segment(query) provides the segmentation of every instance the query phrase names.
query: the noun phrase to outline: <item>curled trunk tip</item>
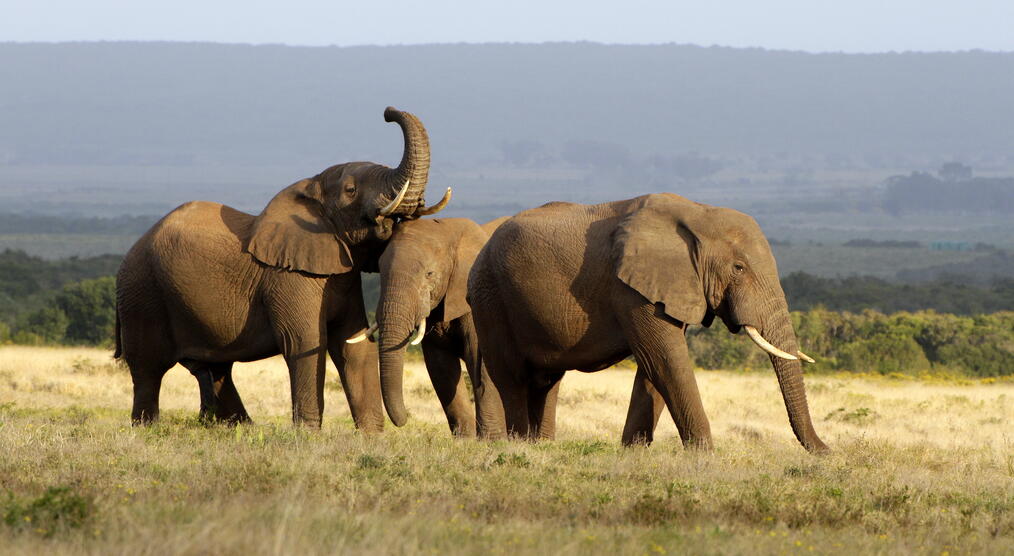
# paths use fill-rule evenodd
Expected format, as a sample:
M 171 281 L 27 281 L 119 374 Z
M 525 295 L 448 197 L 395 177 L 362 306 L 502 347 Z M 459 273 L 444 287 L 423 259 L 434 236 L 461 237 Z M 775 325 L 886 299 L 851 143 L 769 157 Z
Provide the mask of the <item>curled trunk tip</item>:
M 416 116 L 408 112 L 400 111 L 393 107 L 386 107 L 384 114 L 385 121 L 397 123 L 402 129 L 404 140 L 403 156 L 399 166 L 388 171 L 386 179 L 390 191 L 389 198 L 394 198 L 404 183 L 410 182 L 410 186 L 402 199 L 393 210 L 393 215 L 410 216 L 416 214 L 422 207 L 430 163 L 430 149 L 428 135 L 425 128 Z

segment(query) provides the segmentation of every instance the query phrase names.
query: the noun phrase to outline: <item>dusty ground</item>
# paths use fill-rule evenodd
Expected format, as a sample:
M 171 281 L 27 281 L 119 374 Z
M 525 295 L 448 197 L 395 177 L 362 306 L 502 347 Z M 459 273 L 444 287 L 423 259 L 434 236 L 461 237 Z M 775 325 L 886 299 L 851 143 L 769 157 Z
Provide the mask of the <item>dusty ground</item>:
M 562 386 L 558 441 L 545 443 L 454 441 L 422 367 L 409 368 L 406 386 L 412 418 L 406 427 L 370 437 L 355 433 L 335 372 L 329 376 L 323 432 L 292 429 L 286 370 L 279 358 L 236 366 L 235 379 L 256 425 L 236 427 L 206 426 L 197 420 L 197 383 L 180 367 L 167 374 L 162 393 L 163 423 L 149 428 L 130 428 L 128 414 L 131 396 L 129 376 L 98 349 L 0 347 L 0 492 L 0 544 L 6 553 L 75 552 L 110 553 L 336 553 L 648 553 L 1014 553 L 1014 383 L 937 383 L 830 376 L 806 377 L 816 429 L 835 452 L 820 458 L 808 455 L 793 439 L 773 375 L 698 371 L 698 378 L 717 448 L 711 453 L 683 452 L 670 418 L 663 416 L 655 446 L 624 450 L 618 445 L 633 373 L 621 370 L 567 375 Z

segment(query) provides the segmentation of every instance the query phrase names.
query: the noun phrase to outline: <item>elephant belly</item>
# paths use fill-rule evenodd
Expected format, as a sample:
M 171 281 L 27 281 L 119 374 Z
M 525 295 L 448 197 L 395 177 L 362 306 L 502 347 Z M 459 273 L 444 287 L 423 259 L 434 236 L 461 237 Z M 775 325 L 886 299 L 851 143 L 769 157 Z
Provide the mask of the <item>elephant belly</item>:
M 514 315 L 523 324 L 515 328 L 516 343 L 525 356 L 526 361 L 534 368 L 546 371 L 585 370 L 600 370 L 629 355 L 629 348 L 619 324 L 609 312 L 578 303 L 575 299 L 556 294 L 553 299 L 543 299 L 526 315 Z
M 180 358 L 194 359 L 204 361 L 251 361 L 275 355 L 280 352 L 274 332 L 268 325 L 269 321 L 262 309 L 245 306 L 241 303 L 220 305 L 216 311 L 180 311 L 173 319 L 173 333 Z

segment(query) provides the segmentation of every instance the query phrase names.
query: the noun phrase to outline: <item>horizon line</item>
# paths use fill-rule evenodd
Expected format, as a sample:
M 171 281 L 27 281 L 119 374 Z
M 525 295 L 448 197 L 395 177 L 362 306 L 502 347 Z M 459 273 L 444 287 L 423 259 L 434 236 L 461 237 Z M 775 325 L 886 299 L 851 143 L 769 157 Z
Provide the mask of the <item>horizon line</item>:
M 845 55 L 856 56 L 926 54 L 967 54 L 972 53 L 995 54 L 1014 54 L 1014 50 L 993 50 L 982 48 L 974 48 L 951 50 L 888 50 L 866 51 L 826 50 L 812 50 L 781 48 L 772 48 L 761 46 L 733 46 L 717 44 L 704 45 L 696 43 L 664 42 L 638 43 L 610 42 L 590 40 L 568 40 L 535 42 L 517 41 L 498 41 L 476 42 L 464 41 L 401 43 L 330 44 L 324 45 L 302 44 L 293 44 L 281 42 L 230 42 L 210 40 L 123 39 L 84 39 L 76 40 L 0 41 L 0 45 L 69 45 L 92 44 L 159 44 L 276 47 L 315 49 L 396 48 L 454 46 L 540 46 L 563 45 L 588 45 L 608 47 L 676 47 L 706 49 L 716 49 L 816 55 Z

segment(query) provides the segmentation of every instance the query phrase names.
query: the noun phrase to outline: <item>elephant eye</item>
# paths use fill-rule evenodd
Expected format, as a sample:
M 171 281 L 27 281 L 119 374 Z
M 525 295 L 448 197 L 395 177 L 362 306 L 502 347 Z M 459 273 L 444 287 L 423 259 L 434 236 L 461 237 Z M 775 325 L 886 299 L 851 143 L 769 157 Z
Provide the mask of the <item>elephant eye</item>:
M 426 272 L 426 277 L 429 278 L 433 277 L 434 273 L 435 272 L 431 270 Z
M 344 191 L 348 194 L 353 196 L 356 192 L 356 188 L 355 184 L 351 183 L 344 185 Z
M 734 263 L 733 268 L 735 273 L 740 274 L 745 271 L 745 267 L 743 264 L 736 262 L 738 263 Z

